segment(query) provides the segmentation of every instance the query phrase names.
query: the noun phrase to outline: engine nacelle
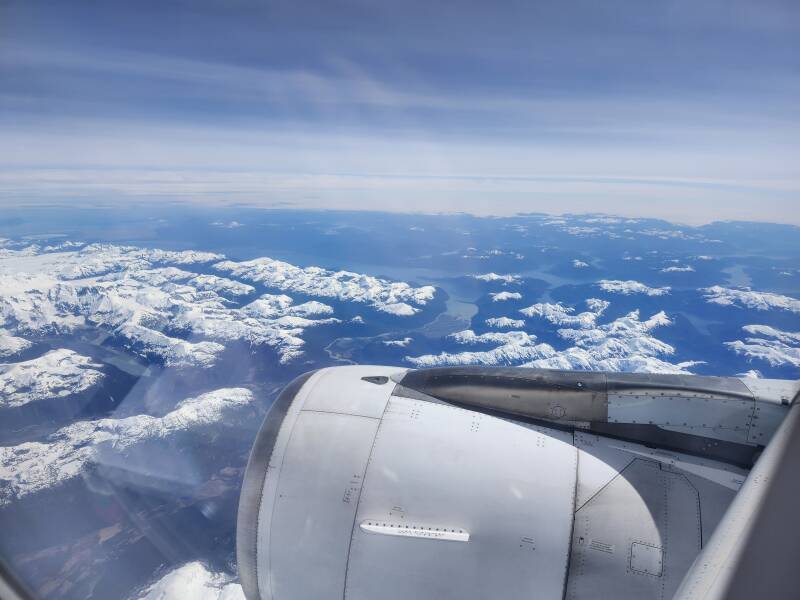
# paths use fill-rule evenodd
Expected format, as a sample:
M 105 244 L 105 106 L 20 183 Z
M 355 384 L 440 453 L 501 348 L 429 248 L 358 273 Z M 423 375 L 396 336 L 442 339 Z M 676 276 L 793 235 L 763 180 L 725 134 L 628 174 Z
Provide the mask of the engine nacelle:
M 288 385 L 271 408 L 252 451 L 243 486 L 238 519 L 237 548 L 240 577 L 248 600 L 301 600 L 330 598 L 367 600 L 533 598 L 670 598 L 744 481 L 753 456 L 785 415 L 793 382 L 779 382 L 759 396 L 738 379 L 700 378 L 692 384 L 682 379 L 541 371 L 528 369 L 443 369 L 407 372 L 395 367 L 354 366 L 325 369 L 304 375 Z M 752 418 L 756 408 L 764 413 L 760 440 L 749 440 Z M 714 457 L 698 456 L 698 439 L 714 446 Z M 677 423 L 659 423 L 677 411 L 685 417 Z M 709 410 L 708 401 L 719 408 L 714 423 Z M 654 449 L 650 434 L 664 442 Z

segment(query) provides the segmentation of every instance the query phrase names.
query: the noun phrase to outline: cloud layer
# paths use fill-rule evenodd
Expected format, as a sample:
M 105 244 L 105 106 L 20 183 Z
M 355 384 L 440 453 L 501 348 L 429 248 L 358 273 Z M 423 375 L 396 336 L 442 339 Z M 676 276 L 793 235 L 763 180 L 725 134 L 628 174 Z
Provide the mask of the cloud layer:
M 8 25 L 0 49 L 0 200 L 8 204 L 46 199 L 171 198 L 268 204 L 285 201 L 298 206 L 507 214 L 524 210 L 583 212 L 593 210 L 699 221 L 721 218 L 796 220 L 791 204 L 800 186 L 791 156 L 798 155 L 797 90 L 798 13 L 792 2 L 685 4 L 681 0 L 654 7 L 612 3 L 472 5 L 418 3 L 364 7 L 363 3 L 259 3 L 245 0 L 220 11 L 213 3 L 177 4 L 112 2 L 73 7 L 36 1 L 2 4 L 0 19 Z

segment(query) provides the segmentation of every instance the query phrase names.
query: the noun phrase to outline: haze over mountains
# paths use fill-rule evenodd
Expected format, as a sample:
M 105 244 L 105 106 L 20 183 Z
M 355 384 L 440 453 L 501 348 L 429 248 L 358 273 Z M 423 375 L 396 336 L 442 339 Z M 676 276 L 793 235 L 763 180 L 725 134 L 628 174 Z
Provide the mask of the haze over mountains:
M 233 541 L 238 490 L 251 439 L 277 391 L 299 372 L 337 364 L 386 364 L 406 368 L 448 365 L 487 365 L 800 378 L 800 236 L 797 227 L 724 222 L 700 228 L 604 215 L 523 215 L 511 218 L 228 210 L 200 213 L 172 207 L 141 214 L 125 232 L 114 231 L 115 214 L 86 209 L 74 215 L 32 211 L 0 225 L 0 524 L 9 530 L 1 549 L 38 590 L 58 597 L 175 597 L 192 581 L 201 581 L 208 598 L 238 598 Z

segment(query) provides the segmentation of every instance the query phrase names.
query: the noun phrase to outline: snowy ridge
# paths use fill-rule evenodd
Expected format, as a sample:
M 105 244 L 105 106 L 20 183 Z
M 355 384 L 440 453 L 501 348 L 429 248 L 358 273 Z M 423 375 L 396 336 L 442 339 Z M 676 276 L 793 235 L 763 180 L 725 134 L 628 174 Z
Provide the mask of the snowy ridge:
M 256 288 L 248 284 L 216 275 L 199 274 L 163 264 L 170 259 L 181 265 L 218 260 L 220 255 L 197 252 L 168 252 L 150 249 L 94 244 L 76 251 L 44 253 L 37 247 L 0 257 L 0 327 L 4 327 L 1 341 L 15 334 L 62 333 L 89 326 L 100 327 L 116 335 L 129 348 L 143 356 L 160 359 L 166 366 L 208 368 L 213 366 L 228 342 L 237 341 L 273 347 L 283 363 L 303 355 L 303 332 L 306 328 L 340 322 L 333 316 L 333 308 L 316 300 L 295 305 L 289 296 L 266 294 L 236 309 L 231 298 L 240 299 L 254 293 Z M 304 270 L 282 263 L 287 269 L 284 276 L 303 276 L 303 280 L 287 286 L 308 291 L 317 284 L 329 290 L 338 282 L 341 299 L 380 302 L 383 310 L 397 314 L 414 314 L 418 309 L 397 300 L 403 298 L 423 305 L 433 294 L 434 288 L 412 288 L 404 283 L 395 283 L 350 273 L 331 273 L 313 268 Z M 9 340 L 1 345 L 8 352 L 24 343 Z M 320 276 L 319 281 L 309 278 L 312 273 Z
M 774 367 L 779 366 L 791 366 L 800 368 L 800 332 L 787 332 L 765 325 L 747 325 L 742 329 L 753 336 L 742 340 L 738 340 L 724 343 L 735 353 L 746 357 L 751 360 L 755 359 L 765 361 Z
M 125 277 L 155 286 L 160 287 L 168 283 L 184 283 L 200 291 L 210 291 L 235 297 L 248 295 L 256 291 L 253 286 L 237 281 L 214 275 L 198 274 L 172 267 L 164 267 L 166 268 L 148 269 L 126 273 Z M 122 278 L 118 273 L 110 276 L 104 276 L 101 280 L 109 281 Z
M 19 251 L 9 252 L 1 257 L 0 274 L 11 272 L 38 272 L 45 271 L 62 280 L 79 279 L 128 270 L 139 271 L 163 264 L 192 265 L 221 260 L 223 256 L 219 254 L 193 251 L 169 251 L 108 244 L 91 244 L 78 250 L 53 252 L 47 252 L 37 246 L 31 246 Z
M 735 289 L 718 286 L 713 286 L 701 289 L 707 302 L 727 306 L 737 306 L 750 308 L 761 311 L 775 309 L 784 310 L 800 314 L 800 300 L 787 296 L 775 293 L 753 291 L 748 288 L 740 289 Z
M 264 257 L 248 261 L 239 262 L 225 261 L 215 264 L 214 268 L 225 273 L 284 291 L 293 291 L 313 296 L 333 298 L 342 301 L 365 303 L 380 311 L 401 316 L 409 316 L 419 312 L 419 306 L 423 306 L 434 297 L 435 289 L 432 285 L 415 288 L 404 282 L 392 282 L 367 275 L 344 271 L 331 271 L 318 267 L 309 267 L 303 268 L 270 258 Z
M 105 377 L 100 370 L 103 366 L 95 363 L 89 358 L 67 349 L 57 349 L 48 352 L 40 357 L 25 362 L 0 364 L 0 407 L 18 407 L 31 403 L 56 398 L 64 398 L 87 390 L 98 384 Z
M 460 344 L 498 343 L 499 345 L 493 349 L 485 351 L 467 351 L 455 353 L 442 352 L 436 355 L 425 355 L 417 357 L 406 357 L 407 361 L 419 368 L 425 367 L 471 365 L 500 365 L 507 366 L 516 365 L 522 362 L 555 355 L 555 350 L 547 344 L 535 344 L 536 336 L 520 331 L 484 333 L 478 336 L 470 329 L 447 336 Z
M 493 302 L 498 302 L 510 300 L 518 300 L 522 298 L 522 295 L 518 292 L 512 292 L 502 291 L 504 292 L 492 293 L 490 295 Z
M 409 345 L 414 339 L 410 337 L 405 337 L 397 340 L 387 340 L 382 342 L 384 345 L 392 347 L 405 347 Z
M 521 328 L 525 326 L 525 321 L 520 319 L 513 319 L 506 317 L 501 317 L 497 318 L 489 318 L 485 320 L 487 326 L 499 329 L 516 328 Z
M 454 333 L 447 337 L 459 344 L 493 343 L 506 344 L 513 344 L 531 346 L 536 339 L 536 335 L 530 335 L 522 331 L 498 332 L 490 332 L 477 335 L 471 330 L 465 330 L 460 332 Z
M 609 302 L 599 299 L 591 298 L 586 300 L 589 311 L 584 312 L 574 315 L 574 308 L 565 306 L 561 303 L 552 304 L 550 303 L 538 303 L 522 309 L 518 311 L 527 317 L 538 317 L 543 318 L 553 324 L 563 326 L 568 326 L 591 327 L 596 323 L 597 318 L 601 316 L 610 304 Z
M 135 596 L 135 600 L 181 600 L 185 599 L 200 600 L 246 600 L 241 585 L 236 582 L 234 576 L 224 573 L 212 572 L 208 567 L 199 561 L 195 561 L 183 565 L 169 572 L 152 584 L 139 594 Z
M 0 506 L 20 497 L 54 486 L 79 475 L 84 467 L 102 451 L 120 452 L 143 442 L 167 438 L 181 431 L 226 424 L 228 416 L 251 403 L 253 399 L 252 393 L 244 388 L 223 388 L 181 401 L 174 410 L 161 417 L 138 415 L 120 419 L 109 418 L 77 422 L 63 428 L 50 435 L 47 442 L 25 442 L 15 446 L 0 447 L 0 479 L 5 483 L 0 489 Z
M 519 283 L 520 279 L 518 275 L 508 274 L 502 275 L 492 272 L 484 274 L 474 275 L 473 274 L 473 278 L 481 281 L 488 282 L 501 282 L 504 284 Z
M 650 333 L 656 328 L 671 325 L 671 321 L 662 310 L 644 321 L 640 320 L 639 311 L 635 310 L 623 317 L 602 325 L 593 324 L 585 327 L 559 329 L 558 333 L 561 338 L 574 342 L 574 346 L 560 352 L 556 356 L 531 362 L 526 365 L 531 367 L 587 370 L 664 373 L 689 373 L 688 369 L 699 363 L 693 362 L 671 363 L 662 358 L 673 355 L 676 349 L 656 338 Z
M 669 293 L 671 289 L 669 286 L 661 287 L 650 287 L 642 283 L 632 280 L 602 280 L 597 282 L 598 286 L 605 291 L 613 293 L 617 293 L 625 295 L 638 294 L 644 294 L 650 296 L 661 296 Z
M 689 373 L 688 369 L 698 363 L 686 362 L 674 364 L 664 359 L 675 353 L 675 348 L 651 335 L 656 328 L 671 325 L 671 321 L 663 311 L 641 321 L 638 310 L 605 324 L 597 323 L 610 303 L 597 299 L 588 299 L 587 303 L 589 310 L 575 315 L 574 309 L 560 304 L 536 304 L 520 311 L 530 318 L 539 318 L 559 327 L 556 331 L 559 337 L 573 345 L 563 350 L 557 350 L 548 344 L 536 342 L 536 337 L 523 331 L 493 332 L 477 335 L 470 329 L 449 336 L 454 342 L 467 345 L 494 343 L 497 347 L 484 351 L 473 351 L 406 357 L 407 361 L 418 367 L 469 365 L 500 365 L 563 369 L 671 373 Z
M 31 347 L 32 343 L 23 338 L 17 337 L 10 334 L 6 331 L 0 328 L 0 359 L 4 359 L 15 355 Z
M 177 338 L 170 337 L 158 331 L 133 323 L 127 323 L 120 326 L 116 331 L 120 335 L 128 340 L 126 346 L 140 354 L 159 358 L 167 367 L 193 367 L 208 368 L 214 365 L 219 354 L 224 350 L 224 346 L 215 342 L 202 341 L 197 343 L 193 343 Z
M 737 377 L 750 378 L 759 379 L 763 377 L 760 371 L 753 369 L 749 370 L 749 371 L 737 374 Z
M 649 228 L 651 229 L 638 230 L 636 233 L 643 236 L 656 237 L 663 240 L 675 239 L 684 240 L 705 240 L 704 236 L 700 234 L 694 234 L 686 233 L 680 230 L 673 230 Z

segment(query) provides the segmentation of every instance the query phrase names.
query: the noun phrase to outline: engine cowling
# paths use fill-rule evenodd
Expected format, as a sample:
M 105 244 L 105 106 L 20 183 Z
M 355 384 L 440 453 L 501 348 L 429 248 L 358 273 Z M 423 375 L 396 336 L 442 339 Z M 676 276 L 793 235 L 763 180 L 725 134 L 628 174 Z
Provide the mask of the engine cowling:
M 779 385 L 763 398 L 752 393 L 739 379 L 703 378 L 691 383 L 679 379 L 525 370 L 451 370 L 405 371 L 394 367 L 355 366 L 320 370 L 298 378 L 283 391 L 268 414 L 251 454 L 240 499 L 237 539 L 240 578 L 248 599 L 304 600 L 322 598 L 385 599 L 432 598 L 564 598 L 669 598 L 747 476 L 747 456 L 754 456 L 760 446 L 738 430 L 739 417 L 758 405 L 778 423 L 787 406 L 778 397 L 792 391 Z M 695 411 L 698 419 L 708 419 L 708 398 L 728 407 L 715 423 L 682 421 L 670 429 L 657 424 L 618 423 L 619 406 L 610 420 L 609 403 L 622 394 L 628 411 L 639 420 L 648 403 L 652 415 L 673 414 L 675 402 L 686 415 Z M 618 439 L 607 428 L 617 426 L 640 438 L 656 430 L 674 442 L 670 448 L 649 448 L 642 439 Z M 719 455 L 712 458 L 697 456 L 696 438 L 710 440 Z M 694 435 L 693 427 L 709 430 L 710 438 Z

